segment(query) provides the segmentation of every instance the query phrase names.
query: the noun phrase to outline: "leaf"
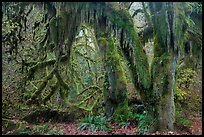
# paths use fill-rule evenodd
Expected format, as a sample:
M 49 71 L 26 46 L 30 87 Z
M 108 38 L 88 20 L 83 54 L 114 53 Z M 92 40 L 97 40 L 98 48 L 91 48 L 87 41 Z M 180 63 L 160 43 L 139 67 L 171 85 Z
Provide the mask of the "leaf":
M 93 123 L 91 126 L 92 127 L 91 130 L 94 131 L 95 131 L 96 127 Z
M 49 135 L 54 135 L 54 133 L 56 132 L 52 131 L 47 134 Z
M 60 130 L 56 133 L 59 134 L 61 133 L 64 132 L 64 130 Z
M 101 119 L 101 123 L 105 123 L 106 119 L 105 121 L 105 117 L 102 117 Z

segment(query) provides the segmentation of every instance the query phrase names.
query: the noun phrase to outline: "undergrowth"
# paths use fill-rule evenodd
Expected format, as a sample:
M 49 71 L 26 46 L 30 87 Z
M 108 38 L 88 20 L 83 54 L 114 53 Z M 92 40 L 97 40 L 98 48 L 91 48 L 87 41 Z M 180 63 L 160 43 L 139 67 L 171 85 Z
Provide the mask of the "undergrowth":
M 82 120 L 79 127 L 76 129 L 82 131 L 86 130 L 91 131 L 111 131 L 112 129 L 107 123 L 107 121 L 105 117 L 93 116 L 92 117 L 88 117 L 83 119 Z

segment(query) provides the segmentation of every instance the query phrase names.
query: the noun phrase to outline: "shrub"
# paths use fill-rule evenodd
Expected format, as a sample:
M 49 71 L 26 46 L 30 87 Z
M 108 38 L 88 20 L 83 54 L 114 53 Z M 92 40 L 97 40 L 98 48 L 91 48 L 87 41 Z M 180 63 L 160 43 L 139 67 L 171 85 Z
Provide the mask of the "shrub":
M 140 114 L 138 120 L 138 130 L 136 132 L 137 134 L 142 135 L 146 135 L 148 130 L 153 124 L 155 121 L 155 119 L 151 119 L 150 116 L 149 118 L 147 113 L 143 113 L 145 114 Z
M 80 125 L 77 129 L 81 131 L 85 130 L 94 131 L 111 131 L 112 129 L 107 123 L 105 117 L 101 117 L 97 116 L 96 117 L 92 117 L 84 118 L 80 124 Z
M 62 130 L 57 130 L 56 126 L 45 135 L 59 135 L 64 131 Z
M 114 115 L 109 119 L 113 122 L 117 122 L 116 123 L 119 127 L 126 128 L 129 126 L 130 122 L 134 122 L 138 120 L 136 119 L 140 116 L 136 113 L 133 113 L 131 110 L 127 112 L 127 114 L 122 115 L 124 114 L 116 114 Z
M 176 112 L 175 119 L 176 121 L 175 122 L 177 126 L 180 126 L 185 128 L 189 128 L 191 126 L 192 122 L 188 119 L 187 118 L 184 114 L 183 111 L 177 110 Z
M 33 126 L 33 134 L 43 134 L 48 132 L 49 130 L 49 125 L 45 125 L 41 126 L 39 125 L 35 125 L 37 126 Z

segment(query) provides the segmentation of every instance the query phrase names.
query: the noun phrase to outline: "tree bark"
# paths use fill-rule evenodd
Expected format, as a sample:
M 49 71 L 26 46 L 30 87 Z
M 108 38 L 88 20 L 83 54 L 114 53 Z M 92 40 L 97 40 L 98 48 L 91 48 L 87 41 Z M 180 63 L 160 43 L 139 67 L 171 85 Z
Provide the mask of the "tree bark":
M 157 119 L 157 125 L 156 129 L 161 131 L 166 130 L 175 130 L 173 125 L 175 120 L 174 94 L 175 73 L 177 61 L 179 57 L 178 52 L 179 54 L 180 47 L 183 43 L 183 37 L 175 38 L 184 32 L 178 28 L 181 28 L 182 28 L 182 24 L 178 27 L 178 19 L 177 15 L 180 12 L 176 12 L 177 8 L 175 3 L 170 3 L 161 2 L 157 3 L 150 3 L 150 12 L 154 17 L 152 18 L 154 29 L 154 55 L 155 55 L 153 60 L 152 67 L 153 90 L 155 98 L 155 104 Z

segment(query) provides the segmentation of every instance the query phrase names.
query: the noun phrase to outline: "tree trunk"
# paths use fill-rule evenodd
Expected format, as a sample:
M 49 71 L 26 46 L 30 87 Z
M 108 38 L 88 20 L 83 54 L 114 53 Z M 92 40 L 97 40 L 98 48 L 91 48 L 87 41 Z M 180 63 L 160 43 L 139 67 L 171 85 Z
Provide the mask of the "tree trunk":
M 182 34 L 184 34 L 182 27 L 182 22 L 178 23 L 180 18 L 177 17 L 182 11 L 177 11 L 180 5 L 175 5 L 175 3 L 170 3 L 160 2 L 158 3 L 150 3 L 150 10 L 152 15 L 154 15 L 153 19 L 154 31 L 154 57 L 152 65 L 153 90 L 155 98 L 155 104 L 157 119 L 157 125 L 156 130 L 174 130 L 174 126 L 173 126 L 175 114 L 174 99 L 174 95 L 175 71 L 180 49 L 183 43 L 183 39 Z
M 113 115 L 114 114 L 125 114 L 127 111 L 128 107 L 127 94 L 127 90 L 126 86 L 127 84 L 125 74 L 120 61 L 120 57 L 118 53 L 117 48 L 114 41 L 113 42 L 113 38 L 101 38 L 98 40 L 99 46 L 99 48 L 101 52 L 104 63 L 105 71 L 106 71 L 105 74 L 104 89 L 103 91 L 105 107 L 105 114 L 109 117 Z
M 174 117 L 175 113 L 173 89 L 174 89 L 174 85 L 175 79 L 174 81 L 175 71 L 176 61 L 177 60 L 173 59 L 173 56 L 169 54 L 165 54 L 160 57 L 156 58 L 154 58 L 152 70 L 153 86 L 153 90 L 155 95 L 156 107 L 156 113 L 158 121 L 158 123 L 156 129 L 156 130 L 160 130 L 160 131 L 168 129 L 169 130 L 173 130 Z

